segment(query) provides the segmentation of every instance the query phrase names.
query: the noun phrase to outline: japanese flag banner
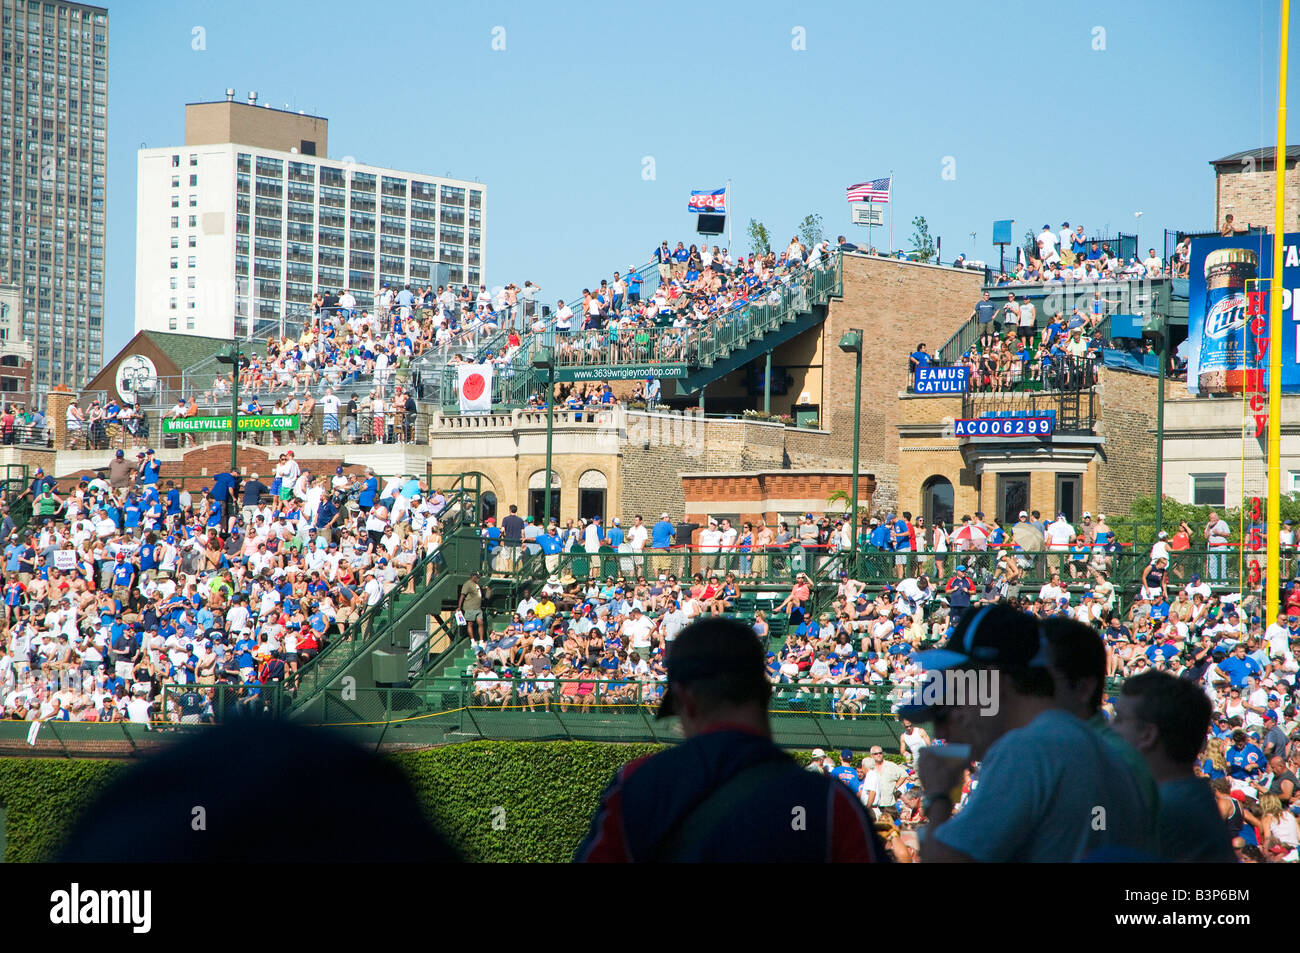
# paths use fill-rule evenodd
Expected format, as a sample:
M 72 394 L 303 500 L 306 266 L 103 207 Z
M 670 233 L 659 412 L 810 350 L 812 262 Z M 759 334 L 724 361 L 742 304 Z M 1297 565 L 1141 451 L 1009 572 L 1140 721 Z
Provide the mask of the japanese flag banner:
M 458 366 L 458 382 L 459 404 L 461 413 L 486 413 L 492 410 L 492 364 L 467 364 Z

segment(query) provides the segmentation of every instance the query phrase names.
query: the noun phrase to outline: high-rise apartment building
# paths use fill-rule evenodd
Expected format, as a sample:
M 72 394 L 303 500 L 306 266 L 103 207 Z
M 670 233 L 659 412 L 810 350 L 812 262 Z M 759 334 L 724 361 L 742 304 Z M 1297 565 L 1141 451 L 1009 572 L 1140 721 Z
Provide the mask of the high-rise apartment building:
M 396 288 L 405 283 L 481 283 L 484 265 L 485 187 L 479 183 L 380 168 L 345 159 L 326 159 L 327 120 L 257 103 L 257 93 L 240 103 L 228 89 L 226 100 L 186 105 L 186 145 L 139 150 L 135 329 L 219 336 L 261 335 L 283 317 L 308 310 L 314 291 L 348 289 L 365 306 L 384 282 Z
M 3 62 L 0 74 L 0 282 L 21 290 L 20 335 L 34 345 L 34 390 L 40 395 L 59 383 L 76 390 L 102 365 L 104 324 L 106 139 L 108 16 L 105 7 L 44 0 L 1 0 Z

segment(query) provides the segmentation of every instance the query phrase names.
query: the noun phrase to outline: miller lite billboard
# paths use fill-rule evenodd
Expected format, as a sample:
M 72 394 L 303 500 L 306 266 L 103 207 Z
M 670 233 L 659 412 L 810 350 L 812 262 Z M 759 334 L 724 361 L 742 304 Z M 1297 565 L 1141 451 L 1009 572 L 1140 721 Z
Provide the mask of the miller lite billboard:
M 1191 394 L 1238 394 L 1262 391 L 1268 386 L 1269 340 L 1268 312 L 1273 245 L 1272 235 L 1245 235 L 1193 240 L 1190 259 L 1188 302 L 1188 389 Z M 1282 392 L 1300 392 L 1300 339 L 1297 335 L 1295 298 L 1300 292 L 1300 234 L 1284 235 L 1282 322 Z

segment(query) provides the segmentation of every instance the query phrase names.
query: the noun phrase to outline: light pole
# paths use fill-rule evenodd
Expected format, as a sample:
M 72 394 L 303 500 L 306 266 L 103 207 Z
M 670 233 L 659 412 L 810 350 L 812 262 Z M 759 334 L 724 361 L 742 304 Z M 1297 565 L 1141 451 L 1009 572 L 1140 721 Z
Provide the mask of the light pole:
M 534 353 L 532 362 L 535 369 L 546 371 L 547 386 L 546 395 L 547 421 L 545 463 L 546 470 L 543 515 L 543 532 L 549 526 L 551 515 L 552 489 L 552 463 L 554 407 L 554 361 L 552 348 L 540 347 Z
M 851 516 L 850 571 L 856 575 L 856 556 L 858 547 L 859 459 L 860 431 L 860 399 L 862 376 L 862 331 L 858 329 L 846 331 L 839 342 L 839 348 L 846 353 L 853 353 L 855 357 L 855 382 L 853 411 L 854 417 L 852 459 L 851 494 Z
M 1140 254 L 1140 219 L 1143 214 L 1142 211 L 1134 211 L 1135 223 L 1135 256 L 1139 262 L 1143 261 Z
M 238 471 L 237 452 L 238 448 L 239 390 L 239 373 L 240 345 L 237 339 L 232 342 L 230 354 L 220 354 L 215 357 L 219 363 L 231 365 L 232 373 L 231 443 L 231 471 Z

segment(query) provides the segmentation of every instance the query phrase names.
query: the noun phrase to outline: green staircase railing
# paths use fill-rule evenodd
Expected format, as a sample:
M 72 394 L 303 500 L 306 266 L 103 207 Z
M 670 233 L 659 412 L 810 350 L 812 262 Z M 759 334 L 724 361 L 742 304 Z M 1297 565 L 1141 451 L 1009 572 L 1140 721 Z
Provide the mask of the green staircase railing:
M 842 255 L 837 252 L 826 264 L 809 267 L 749 303 L 718 316 L 700 328 L 681 332 L 661 327 L 646 340 L 637 341 L 616 331 L 606 331 L 604 340 L 595 347 L 585 347 L 586 340 L 578 331 L 567 335 L 552 331 L 530 335 L 510 363 L 493 374 L 493 406 L 505 410 L 522 406 L 545 386 L 543 375 L 532 366 L 533 353 L 540 347 L 553 348 L 557 370 L 579 367 L 597 369 L 649 364 L 685 365 L 689 369 L 707 368 L 812 310 L 843 294 Z M 444 412 L 455 412 L 455 366 L 444 367 L 442 386 Z M 573 346 L 581 339 L 585 346 Z
M 421 558 L 378 603 L 368 608 L 341 633 L 334 636 L 315 658 L 285 680 L 286 689 L 295 694 L 294 710 L 302 710 L 359 659 L 381 647 L 388 633 L 398 633 L 429 606 L 434 590 L 440 591 L 459 578 L 462 583 L 471 568 L 478 569 L 483 548 L 476 529 L 480 514 L 481 476 L 470 474 L 458 476 L 446 494 L 446 506 L 440 516 L 443 538 L 438 550 Z M 420 628 L 427 628 L 422 619 Z

